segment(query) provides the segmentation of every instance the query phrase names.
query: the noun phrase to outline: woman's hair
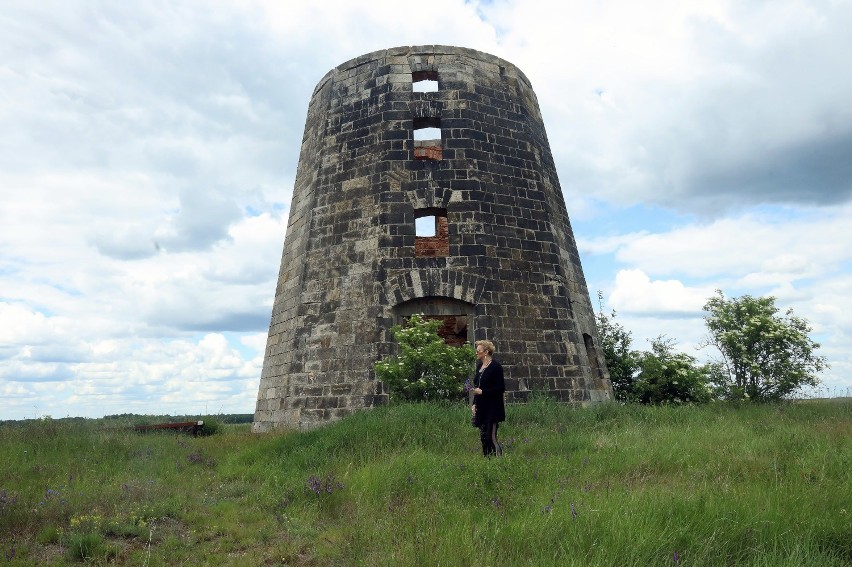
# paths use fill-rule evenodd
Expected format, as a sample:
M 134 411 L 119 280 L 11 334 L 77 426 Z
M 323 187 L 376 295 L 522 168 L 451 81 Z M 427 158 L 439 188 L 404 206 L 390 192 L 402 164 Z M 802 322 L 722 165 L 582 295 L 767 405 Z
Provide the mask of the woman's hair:
M 485 340 L 480 340 L 475 342 L 475 346 L 481 346 L 486 351 L 489 356 L 493 354 L 495 350 L 495 346 L 491 341 Z

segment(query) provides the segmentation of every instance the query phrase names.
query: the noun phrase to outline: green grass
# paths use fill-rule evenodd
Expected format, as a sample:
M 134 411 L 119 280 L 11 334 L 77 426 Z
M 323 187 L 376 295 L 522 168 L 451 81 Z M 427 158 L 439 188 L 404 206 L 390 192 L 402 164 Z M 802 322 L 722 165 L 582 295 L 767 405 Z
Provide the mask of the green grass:
M 706 565 L 849 565 L 852 561 L 852 403 L 809 403 L 766 406 L 640 407 L 611 405 L 575 410 L 545 400 L 507 408 L 509 420 L 501 430 L 505 457 L 484 459 L 465 406 L 399 405 L 364 412 L 313 432 L 252 435 L 246 425 L 222 425 L 218 435 L 195 438 L 166 434 L 135 434 L 111 421 L 37 421 L 0 425 L 0 564 L 239 565 L 675 565 Z

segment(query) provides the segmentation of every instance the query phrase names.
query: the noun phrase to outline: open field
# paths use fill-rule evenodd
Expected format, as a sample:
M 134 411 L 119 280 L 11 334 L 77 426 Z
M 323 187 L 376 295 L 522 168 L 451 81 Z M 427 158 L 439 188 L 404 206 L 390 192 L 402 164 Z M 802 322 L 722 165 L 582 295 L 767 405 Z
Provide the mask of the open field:
M 46 420 L 0 425 L 0 565 L 71 565 L 86 557 L 89 564 L 146 565 L 696 565 L 852 565 L 852 401 L 836 403 L 809 402 L 769 406 L 639 407 L 611 405 L 578 410 L 543 401 L 508 407 L 509 421 L 500 431 L 507 455 L 495 460 L 480 457 L 478 437 L 463 406 L 401 405 L 364 412 L 315 432 L 252 436 L 247 425 L 225 426 L 221 434 L 196 438 L 171 434 L 139 434 L 100 420 Z

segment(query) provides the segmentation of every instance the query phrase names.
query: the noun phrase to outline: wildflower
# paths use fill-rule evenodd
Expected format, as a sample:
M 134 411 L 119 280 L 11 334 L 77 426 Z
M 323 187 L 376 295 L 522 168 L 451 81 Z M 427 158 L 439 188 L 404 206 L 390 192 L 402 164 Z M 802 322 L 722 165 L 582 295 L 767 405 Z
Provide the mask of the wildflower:
M 678 550 L 675 550 L 673 556 L 673 560 L 675 564 L 679 564 L 679 555 L 677 551 Z
M 13 495 L 10 497 L 6 489 L 0 491 L 0 514 L 6 506 L 10 506 L 16 504 L 17 498 Z
M 320 480 L 316 476 L 312 475 L 307 482 L 308 488 L 317 495 L 321 494 L 322 489 L 322 485 Z
M 334 477 L 330 475 L 326 476 L 324 481 L 315 475 L 311 475 L 306 482 L 308 490 L 319 496 L 323 493 L 332 494 L 335 489 L 341 490 L 344 488 L 344 484 L 336 481 Z
M 577 514 L 574 503 L 572 502 L 570 505 L 571 512 L 572 516 L 572 519 L 576 520 L 577 516 Z

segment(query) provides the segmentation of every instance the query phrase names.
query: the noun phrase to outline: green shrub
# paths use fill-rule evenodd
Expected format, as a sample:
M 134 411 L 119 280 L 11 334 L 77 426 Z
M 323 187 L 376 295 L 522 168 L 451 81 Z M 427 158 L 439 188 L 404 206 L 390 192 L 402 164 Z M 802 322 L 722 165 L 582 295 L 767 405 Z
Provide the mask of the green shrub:
M 598 300 L 600 308 L 596 316 L 596 321 L 599 339 L 611 382 L 615 399 L 621 402 L 627 402 L 634 401 L 634 388 L 636 377 L 639 352 L 632 350 L 632 335 L 619 323 L 615 321 L 616 313 L 614 309 L 608 317 L 603 311 L 603 293 L 598 290 Z
M 208 416 L 202 418 L 203 424 L 198 433 L 198 435 L 203 436 L 207 436 L 216 434 L 221 433 L 221 425 L 219 421 L 215 418 Z
M 652 351 L 639 354 L 637 358 L 638 374 L 633 385 L 633 394 L 635 401 L 645 404 L 676 403 L 705 403 L 711 401 L 711 390 L 708 384 L 713 371 L 712 365 L 698 365 L 694 357 L 681 353 L 676 353 L 673 348 L 673 341 L 660 337 L 652 341 Z
M 396 325 L 390 330 L 399 345 L 400 354 L 374 364 L 377 377 L 385 383 L 389 390 L 391 398 L 408 401 L 447 400 L 459 398 L 463 392 L 464 379 L 472 372 L 472 363 L 475 359 L 475 352 L 472 346 L 466 345 L 455 347 L 449 345 L 436 333 L 441 324 L 439 320 L 426 320 L 420 315 L 413 315 L 404 326 Z

